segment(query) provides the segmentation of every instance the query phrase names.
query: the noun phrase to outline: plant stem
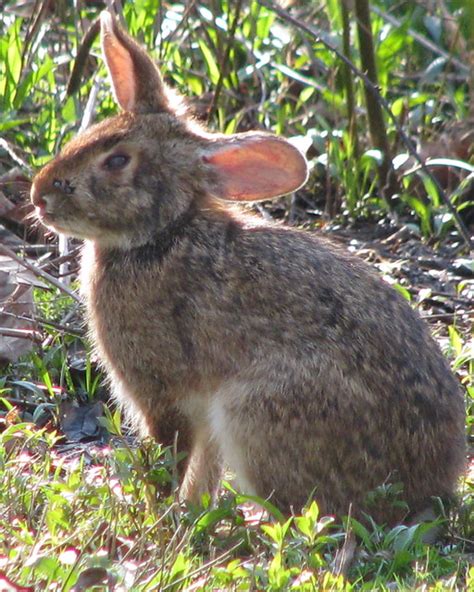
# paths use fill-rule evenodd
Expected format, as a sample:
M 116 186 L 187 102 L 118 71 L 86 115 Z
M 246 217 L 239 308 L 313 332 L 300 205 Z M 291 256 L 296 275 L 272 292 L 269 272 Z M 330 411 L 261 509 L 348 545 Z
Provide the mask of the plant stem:
M 354 84 L 353 83 L 352 72 L 346 63 L 342 63 L 342 71 L 346 93 L 347 110 L 349 125 L 349 134 L 351 141 L 352 156 L 357 159 L 359 156 L 359 148 L 357 128 L 357 121 L 355 109 Z M 340 8 L 341 12 L 343 37 L 342 38 L 344 55 L 350 60 L 351 59 L 350 38 L 350 28 L 349 11 L 347 5 L 347 0 L 340 0 Z
M 224 80 L 227 74 L 227 66 L 229 59 L 230 51 L 234 42 L 235 34 L 240 15 L 242 4 L 242 0 L 237 0 L 235 6 L 233 15 L 233 19 L 228 32 L 228 41 L 220 65 L 220 74 L 213 96 L 211 106 L 210 105 L 207 121 L 208 125 L 212 119 L 217 108 L 218 101 L 222 88 Z
M 382 108 L 376 96 L 364 84 L 364 89 L 370 135 L 373 145 L 383 153 L 383 159 L 379 167 L 380 180 L 383 185 L 382 193 L 390 209 L 393 195 L 401 192 L 399 185 L 392 167 L 392 158 Z M 369 0 L 355 0 L 354 6 L 357 23 L 357 29 L 362 69 L 374 86 L 378 87 L 378 78 L 370 16 Z

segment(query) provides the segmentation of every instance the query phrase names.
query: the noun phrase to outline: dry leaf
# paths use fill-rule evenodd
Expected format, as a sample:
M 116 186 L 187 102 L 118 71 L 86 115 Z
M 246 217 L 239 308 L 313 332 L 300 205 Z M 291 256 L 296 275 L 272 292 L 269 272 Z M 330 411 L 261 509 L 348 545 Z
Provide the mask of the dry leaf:
M 25 319 L 31 318 L 34 312 L 33 293 L 32 285 L 37 285 L 36 277 L 22 268 L 15 262 L 5 257 L 0 257 L 0 364 L 4 363 L 13 362 L 30 351 L 34 341 L 38 336 L 33 322 Z

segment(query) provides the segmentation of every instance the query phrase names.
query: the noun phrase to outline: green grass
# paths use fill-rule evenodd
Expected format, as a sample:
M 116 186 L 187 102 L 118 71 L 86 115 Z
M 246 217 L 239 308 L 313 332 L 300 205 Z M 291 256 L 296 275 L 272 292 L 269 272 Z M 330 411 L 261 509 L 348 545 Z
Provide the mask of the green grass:
M 462 542 L 454 538 L 444 546 L 426 546 L 421 541 L 423 526 L 400 526 L 390 530 L 374 525 L 369 529 L 353 521 L 351 527 L 363 542 L 347 578 L 333 575 L 331 569 L 335 551 L 344 539 L 345 528 L 320 515 L 315 501 L 299 516 L 283 522 L 271 522 L 255 514 L 246 516 L 239 505 L 246 499 L 229 491 L 224 494 L 216 507 L 180 509 L 174 497 L 162 493 L 172 474 L 173 460 L 170 454 L 149 441 L 132 448 L 118 436 L 108 448 L 88 448 L 87 453 L 58 451 L 56 434 L 17 422 L 11 417 L 0 439 L 0 508 L 0 567 L 12 581 L 38 589 L 70 590 L 80 581 L 88 579 L 98 585 L 105 577 L 120 584 L 127 590 L 181 590 L 189 588 L 212 590 L 374 590 L 405 589 L 456 590 L 474 584 L 474 574 L 463 552 Z
M 245 507 L 249 500 L 225 485 L 217 507 L 204 500 L 201 508 L 182 508 L 175 499 L 173 454 L 151 442 L 136 443 L 121 427 L 119 412 L 107 409 L 102 424 L 111 435 L 107 444 L 68 444 L 59 430 L 63 398 L 86 406 L 105 395 L 94 357 L 89 351 L 80 314 L 71 299 L 56 288 L 35 290 L 36 315 L 42 322 L 43 344 L 5 370 L 0 386 L 0 590 L 3 577 L 34 590 L 137 590 L 474 590 L 473 546 L 474 530 L 474 474 L 459 485 L 459 506 L 448 516 L 446 534 L 436 546 L 422 544 L 423 526 L 387 528 L 348 520 L 342 525 L 320 514 L 314 502 L 299 516 L 286 521 L 262 499 L 272 518 Z M 341 63 L 323 44 L 284 23 L 260 3 L 217 0 L 193 5 L 143 0 L 124 3 L 124 14 L 130 31 L 155 52 L 168 81 L 194 99 L 205 96 L 211 128 L 229 133 L 262 127 L 290 137 L 301 137 L 310 148 L 311 179 L 303 195 L 318 224 L 324 224 L 325 198 L 334 197 L 336 222 L 383 221 L 387 217 L 376 166 L 381 154 L 370 145 L 361 83 L 355 79 L 358 148 L 349 134 Z M 0 174 L 19 164 L 25 173 L 44 164 L 77 129 L 95 81 L 106 79 L 98 44 L 94 43 L 77 95 L 66 97 L 67 78 L 87 23 L 99 14 L 92 3 L 43 15 L 32 29 L 32 20 L 17 15 L 8 1 L 0 22 L 0 135 L 11 151 L 0 153 Z M 449 36 L 438 13 L 428 14 L 421 5 L 406 2 L 394 9 L 388 1 L 373 2 L 381 11 L 393 10 L 401 25 L 390 25 L 381 15 L 372 15 L 381 92 L 408 135 L 422 143 L 430 141 L 454 122 L 465 121 L 469 110 L 469 88 L 450 61 L 440 62 L 408 29 L 433 40 L 454 59 L 463 61 L 463 44 Z M 431 245 L 463 247 L 452 218 L 431 181 L 417 171 L 405 173 L 395 213 Z M 468 431 L 474 430 L 474 355 L 468 320 L 443 327 L 443 348 L 466 391 Z M 323 4 L 301 3 L 301 18 L 311 23 L 339 47 L 343 28 L 338 1 L 330 0 Z M 351 530 L 357 534 L 360 546 L 346 577 L 334 575 L 333 557 Z M 473 43 L 468 28 L 469 2 L 446 2 L 464 44 Z M 100 119 L 115 110 L 106 82 L 99 86 L 97 109 Z M 469 181 L 461 181 L 449 192 L 457 209 L 465 214 L 470 204 L 461 198 Z M 394 155 L 401 159 L 405 151 L 391 122 L 386 120 Z M 469 294 L 469 281 L 458 283 L 458 295 Z M 471 166 L 458 158 L 449 165 L 457 169 Z M 288 199 L 284 199 L 284 218 L 291 219 Z M 352 60 L 358 59 L 354 43 Z

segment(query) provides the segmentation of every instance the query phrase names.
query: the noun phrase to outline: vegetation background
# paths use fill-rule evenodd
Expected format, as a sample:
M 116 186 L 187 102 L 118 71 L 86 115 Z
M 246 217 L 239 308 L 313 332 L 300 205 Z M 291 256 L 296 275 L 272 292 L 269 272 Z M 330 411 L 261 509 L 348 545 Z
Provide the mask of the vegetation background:
M 115 111 L 94 27 L 102 2 L 38 0 L 0 3 L 0 382 L 0 590 L 474 590 L 474 472 L 471 463 L 459 488 L 459 507 L 448 516 L 446 533 L 435 546 L 421 543 L 425 525 L 389 529 L 373 522 L 369 528 L 349 518 L 342 524 L 320 515 L 314 502 L 301 516 L 284 521 L 270 504 L 260 500 L 268 515 L 260 514 L 225 482 L 219 506 L 180 510 L 169 490 L 174 478 L 172 453 L 151 442 L 137 443 L 121 426 L 119 412 L 111 406 L 86 340 L 76 282 L 78 243 L 46 235 L 31 221 L 28 195 L 31 176 L 80 128 Z M 473 438 L 474 410 L 472 314 L 474 266 L 472 262 L 474 102 L 474 6 L 470 0 L 363 1 L 329 0 L 273 3 L 269 0 L 218 0 L 175 2 L 140 0 L 116 6 L 129 31 L 153 52 L 168 82 L 186 94 L 197 117 L 223 133 L 263 128 L 292 138 L 307 153 L 311 168 L 310 182 L 299 193 L 257 207 L 257 214 L 330 235 L 372 263 L 426 318 L 466 392 L 468 434 Z M 341 568 L 333 559 L 352 530 L 360 541 L 352 561 Z

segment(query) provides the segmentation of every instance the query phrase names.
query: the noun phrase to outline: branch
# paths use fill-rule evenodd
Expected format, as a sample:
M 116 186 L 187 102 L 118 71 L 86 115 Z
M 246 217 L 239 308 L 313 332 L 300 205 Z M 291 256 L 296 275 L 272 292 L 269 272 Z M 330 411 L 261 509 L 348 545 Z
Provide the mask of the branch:
M 34 342 L 38 343 L 42 343 L 42 336 L 40 332 L 33 330 L 20 329 L 16 329 L 5 327 L 0 327 L 0 334 L 8 337 L 28 339 Z
M 55 278 L 35 265 L 33 265 L 24 259 L 18 256 L 9 248 L 4 245 L 0 245 L 0 253 L 12 259 L 33 273 L 37 276 L 42 278 L 69 296 L 78 303 L 82 303 L 81 299 L 76 293 L 72 291 Z
M 364 90 L 370 136 L 374 147 L 379 148 L 383 154 L 384 158 L 378 166 L 380 178 L 383 184 L 382 193 L 390 209 L 392 209 L 392 197 L 402 191 L 394 172 L 392 156 L 387 135 L 383 111 L 377 96 L 371 92 L 366 84 Z M 355 0 L 354 5 L 359 43 L 359 51 L 362 67 L 374 87 L 378 88 L 378 74 L 376 65 L 374 44 L 370 16 L 369 0 Z

